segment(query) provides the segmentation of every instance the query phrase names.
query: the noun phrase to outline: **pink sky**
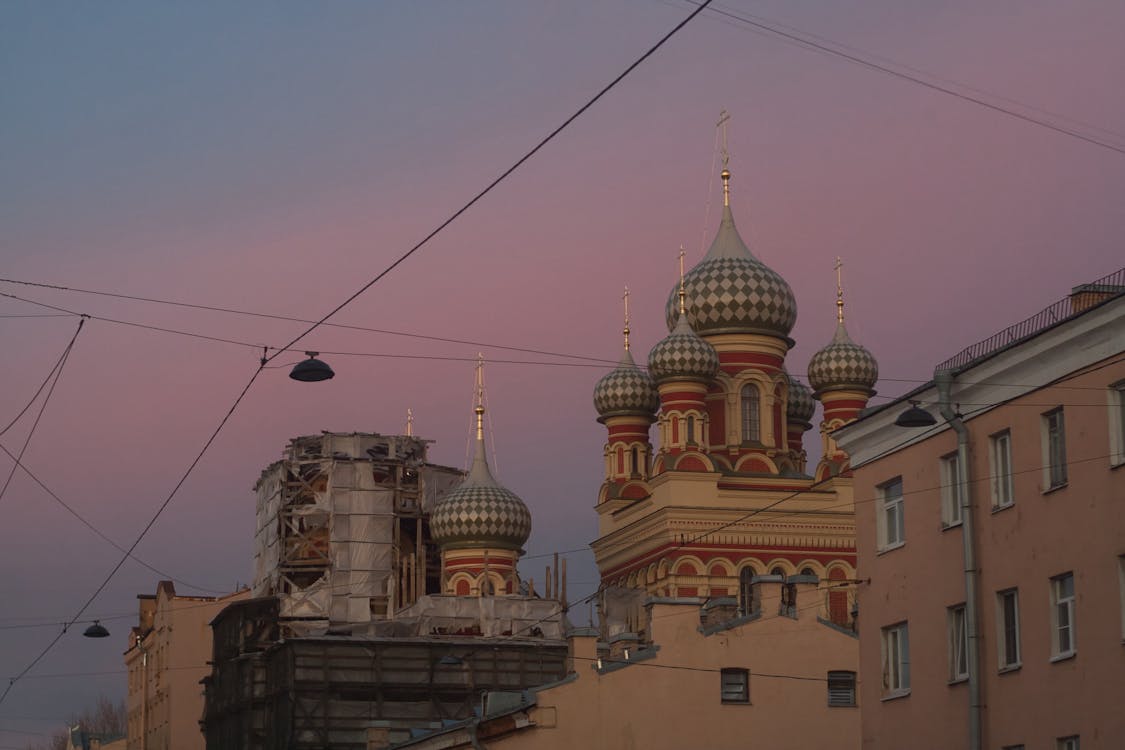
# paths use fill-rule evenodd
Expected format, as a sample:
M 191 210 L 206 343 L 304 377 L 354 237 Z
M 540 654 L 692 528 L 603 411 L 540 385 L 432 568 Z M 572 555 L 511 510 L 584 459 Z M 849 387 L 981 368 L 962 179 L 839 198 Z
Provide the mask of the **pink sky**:
M 513 3 L 382 6 L 359 4 L 50 6 L 26 1 L 0 10 L 0 276 L 310 318 L 323 314 L 381 270 L 546 134 L 689 12 L 684 2 L 619 0 L 545 7 Z M 898 395 L 931 375 L 934 364 L 1123 264 L 1125 156 L 845 62 L 763 36 L 720 16 L 703 15 L 465 217 L 337 317 L 338 322 L 614 359 L 620 354 L 620 287 L 632 288 L 634 349 L 640 359 L 663 334 L 663 310 L 682 243 L 692 263 L 718 223 L 718 180 L 711 172 L 717 113 L 728 109 L 734 212 L 744 238 L 795 290 L 800 310 L 788 369 L 803 377 L 808 359 L 834 332 L 834 257 L 844 256 L 848 328 L 881 362 L 880 396 Z M 101 529 L 127 545 L 146 523 L 256 367 L 253 350 L 96 322 L 87 323 L 25 458 L 29 468 Z M 292 436 L 323 430 L 396 432 L 410 407 L 436 461 L 462 466 L 471 414 L 472 363 L 333 356 L 336 380 L 312 386 L 291 382 L 280 368 L 263 374 L 212 449 L 137 552 L 144 560 L 183 579 L 222 590 L 251 577 L 252 483 Z M 1125 7 L 1109 2 L 895 3 L 729 3 L 722 8 L 772 19 L 955 81 L 1082 121 L 1051 120 L 1124 145 Z M 497 476 L 533 510 L 532 555 L 584 547 L 593 537 L 603 438 L 589 396 L 599 368 L 492 364 L 487 371 Z M 18 473 L 3 501 L 0 626 L 65 619 L 117 561 L 117 554 Z M 272 345 L 286 343 L 301 326 L 2 284 L 0 290 L 88 313 Z M 73 318 L 0 318 L 3 424 L 25 404 L 75 330 Z M 0 745 L 27 739 L 2 730 L 43 731 L 102 692 L 124 694 L 124 675 L 23 680 L 0 709 Z M 98 643 L 70 633 L 32 675 L 119 670 L 130 619 L 107 620 L 114 637 Z M 315 350 L 474 357 L 477 347 L 322 329 L 305 342 Z M 156 576 L 129 563 L 89 610 L 95 615 L 129 615 L 136 594 L 155 592 Z M 50 627 L 7 630 L 0 649 L 0 675 L 15 675 L 55 633 Z M 574 597 L 591 591 L 597 575 L 588 551 L 570 555 Z M 1 440 L 16 451 L 31 422 L 25 419 Z M 37 313 L 33 306 L 0 299 L 0 315 Z M 486 358 L 546 360 L 485 348 Z M 539 558 L 524 573 L 542 577 Z

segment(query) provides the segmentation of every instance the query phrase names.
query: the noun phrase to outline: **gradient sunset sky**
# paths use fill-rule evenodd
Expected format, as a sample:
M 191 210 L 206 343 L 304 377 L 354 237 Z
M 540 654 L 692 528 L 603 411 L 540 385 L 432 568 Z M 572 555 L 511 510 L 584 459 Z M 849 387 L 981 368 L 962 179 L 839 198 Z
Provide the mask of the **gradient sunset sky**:
M 493 193 L 334 319 L 338 323 L 615 360 L 621 350 L 621 289 L 632 288 L 633 342 L 638 361 L 664 333 L 663 303 L 676 281 L 679 246 L 696 262 L 718 225 L 721 202 L 715 161 L 716 119 L 727 109 L 733 210 L 743 238 L 794 287 L 800 310 L 787 367 L 803 378 L 808 359 L 834 333 L 835 257 L 843 256 L 848 329 L 881 363 L 878 405 L 928 379 L 936 363 L 1125 264 L 1125 155 L 790 42 L 710 10 L 705 12 Z M 0 277 L 304 318 L 319 318 L 374 276 L 516 160 L 692 10 L 682 0 L 599 0 L 595 2 L 26 2 L 0 5 Z M 603 429 L 595 420 L 590 389 L 608 368 L 595 362 L 325 327 L 299 345 L 326 353 L 338 377 L 313 385 L 291 382 L 284 368 L 265 370 L 204 459 L 136 552 L 146 562 L 207 589 L 228 590 L 252 578 L 253 483 L 293 436 L 326 430 L 400 432 L 408 407 L 439 464 L 465 465 L 475 356 L 554 364 L 489 364 L 486 374 L 496 476 L 526 501 L 534 517 L 528 555 L 583 548 L 596 536 L 595 495 L 602 478 Z M 779 27 L 1125 149 L 1125 5 L 1117 0 L 947 2 L 727 0 L 716 8 Z M 94 320 L 85 323 L 24 460 L 55 493 L 117 542 L 129 545 L 152 516 L 256 368 L 261 350 Z M 0 678 L 14 676 L 56 634 L 58 623 L 74 613 L 120 557 L 19 471 L 0 502 Z M 139 593 L 154 593 L 158 575 L 128 562 L 82 619 L 102 616 L 113 637 L 95 642 L 71 631 L 0 706 L 0 746 L 20 746 L 104 694 L 124 696 L 123 654 Z M 92 315 L 262 345 L 283 345 L 303 329 L 296 323 L 170 307 L 0 282 L 0 292 Z M 28 402 L 75 331 L 77 318 L 0 317 L 0 426 Z M 596 572 L 589 550 L 569 553 L 573 599 L 594 590 Z M 0 316 L 39 315 L 51 310 L 0 296 Z M 34 419 L 35 407 L 0 440 L 18 452 Z M 523 573 L 541 580 L 545 557 L 528 561 Z

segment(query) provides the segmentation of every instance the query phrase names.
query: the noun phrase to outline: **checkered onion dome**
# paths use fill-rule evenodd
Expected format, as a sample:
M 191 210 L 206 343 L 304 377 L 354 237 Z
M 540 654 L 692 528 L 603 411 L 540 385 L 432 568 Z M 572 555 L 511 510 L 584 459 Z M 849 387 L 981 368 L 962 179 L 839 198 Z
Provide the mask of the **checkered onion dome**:
M 638 415 L 653 415 L 659 407 L 659 398 L 653 378 L 645 371 L 636 365 L 628 349 L 626 348 L 616 368 L 599 380 L 594 389 L 593 395 L 595 408 L 603 420 L 611 416 Z
M 811 389 L 790 375 L 789 380 L 789 391 L 787 407 L 787 415 L 791 423 L 795 422 L 811 426 L 811 422 L 815 409 L 815 403 Z
M 691 328 L 686 314 L 681 314 L 672 332 L 653 347 L 648 357 L 649 371 L 656 383 L 679 379 L 708 380 L 714 377 L 719 369 L 720 363 L 718 355 L 714 348 L 695 333 Z
M 752 254 L 739 235 L 729 206 L 725 206 L 718 233 L 705 257 L 685 275 L 686 308 L 690 326 L 701 335 L 716 333 L 758 333 L 786 338 L 796 323 L 797 306 L 794 294 L 786 281 Z M 678 287 L 673 289 L 666 305 L 666 320 L 669 330 L 673 329 L 678 313 Z
M 531 529 L 531 515 L 523 501 L 514 493 L 499 484 L 492 476 L 485 456 L 483 438 L 478 438 L 473 466 L 464 482 L 446 495 L 433 510 L 430 520 L 431 533 L 435 542 L 443 549 L 494 547 L 503 549 L 520 550 L 529 537 Z
M 814 354 L 808 366 L 808 377 L 811 385 L 817 393 L 827 390 L 852 387 L 871 391 L 878 378 L 878 365 L 872 354 L 865 348 L 851 340 L 841 320 L 831 343 Z

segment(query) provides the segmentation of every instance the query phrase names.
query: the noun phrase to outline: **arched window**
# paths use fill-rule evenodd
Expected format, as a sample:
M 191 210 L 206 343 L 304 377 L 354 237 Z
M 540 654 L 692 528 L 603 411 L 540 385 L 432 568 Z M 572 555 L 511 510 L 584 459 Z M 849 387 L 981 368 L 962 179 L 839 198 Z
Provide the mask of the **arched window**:
M 739 584 L 739 603 L 740 615 L 744 616 L 756 613 L 760 611 L 760 598 L 758 584 L 752 582 L 754 575 L 754 571 L 749 567 L 745 567 L 740 573 Z
M 741 404 L 742 438 L 743 442 L 760 442 L 760 399 L 758 390 L 754 385 L 747 383 L 741 390 Z
M 631 474 L 635 475 L 639 475 L 640 471 L 639 450 L 637 446 L 633 446 L 631 450 Z
M 695 442 L 695 417 L 692 415 L 687 415 L 687 426 L 686 443 L 691 444 Z

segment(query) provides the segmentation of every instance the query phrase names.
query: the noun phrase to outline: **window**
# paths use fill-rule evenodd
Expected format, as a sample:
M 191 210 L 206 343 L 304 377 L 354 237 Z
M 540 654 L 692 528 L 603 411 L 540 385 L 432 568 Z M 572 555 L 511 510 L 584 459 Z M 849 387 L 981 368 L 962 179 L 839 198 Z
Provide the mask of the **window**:
M 1064 658 L 1074 654 L 1076 649 L 1074 580 L 1072 572 L 1051 578 L 1052 632 L 1052 654 L 1054 658 Z
M 749 670 L 740 668 L 722 668 L 721 673 L 721 703 L 749 703 Z
M 1070 735 L 1072 736 L 1063 737 L 1056 739 L 1056 750 L 1080 750 L 1080 739 L 1079 735 Z
M 829 671 L 827 680 L 828 698 L 828 707 L 852 707 L 856 705 L 856 673 L 852 671 Z
M 797 589 L 795 583 L 781 583 L 779 615 L 786 616 L 797 619 Z
M 1121 628 L 1122 640 L 1125 641 L 1125 554 L 1118 557 L 1118 571 L 1120 595 L 1121 623 Z
M 686 443 L 691 444 L 695 443 L 695 417 L 692 415 L 688 415 L 686 422 Z
M 631 448 L 631 474 L 634 476 L 640 476 L 640 470 L 639 449 L 636 445 Z
M 1044 446 L 1043 456 L 1044 478 L 1047 489 L 1051 489 L 1063 486 L 1067 483 L 1067 474 L 1065 440 L 1065 431 L 1063 410 L 1061 407 L 1043 414 Z
M 879 487 L 879 512 L 877 520 L 878 542 L 879 549 L 885 549 L 903 544 L 904 540 L 903 488 L 901 478 L 897 478 Z
M 1005 670 L 1018 667 L 1021 663 L 1020 646 L 1018 590 L 1013 589 L 997 592 L 997 628 L 999 668 Z
M 944 527 L 962 524 L 961 491 L 961 486 L 959 466 L 959 457 L 957 453 L 952 453 L 940 459 L 942 511 L 942 523 Z
M 1125 380 L 1110 386 L 1108 392 L 1109 412 L 1110 448 L 1110 460 L 1111 466 L 1125 465 Z
M 910 690 L 909 640 L 907 623 L 903 622 L 882 629 L 882 670 L 883 690 L 885 697 L 895 697 L 908 694 Z
M 1011 438 L 1009 430 L 993 435 L 990 439 L 990 456 L 992 508 L 998 508 L 1008 507 L 1014 503 L 1011 452 Z
M 949 680 L 952 682 L 964 680 L 968 678 L 967 632 L 966 611 L 964 603 L 947 608 L 947 619 L 949 650 Z
M 753 384 L 745 384 L 741 390 L 741 406 L 742 440 L 746 442 L 760 442 L 760 402 L 758 390 Z
M 741 616 L 759 613 L 761 608 L 760 585 L 753 581 L 754 575 L 754 570 L 746 566 L 740 573 L 739 603 Z
M 1022 744 L 1015 744 L 1013 745 L 1006 745 L 1002 747 L 1002 750 L 1025 750 L 1025 746 Z

